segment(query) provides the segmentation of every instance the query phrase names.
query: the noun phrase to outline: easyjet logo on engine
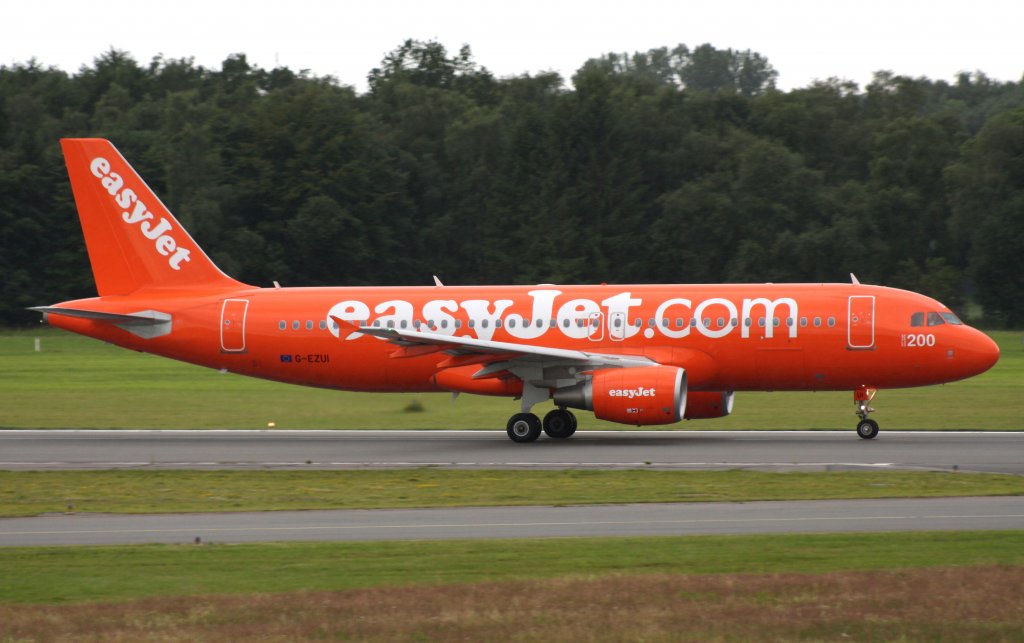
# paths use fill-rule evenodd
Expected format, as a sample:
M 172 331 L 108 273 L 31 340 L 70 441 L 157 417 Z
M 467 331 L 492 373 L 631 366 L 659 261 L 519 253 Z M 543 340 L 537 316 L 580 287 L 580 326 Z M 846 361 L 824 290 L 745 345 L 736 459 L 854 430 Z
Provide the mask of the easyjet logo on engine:
M 641 397 L 656 397 L 656 388 L 650 388 L 638 387 L 634 389 L 609 389 L 607 394 L 611 397 L 623 397 L 631 399 Z
M 100 180 L 101 185 L 113 199 L 117 206 L 124 209 L 121 217 L 125 223 L 137 226 L 142 235 L 154 243 L 155 250 L 161 255 L 168 258 L 168 265 L 175 270 L 181 270 L 181 264 L 190 260 L 190 250 L 180 246 L 171 233 L 173 226 L 164 216 L 153 226 L 154 216 L 132 188 L 124 186 L 124 181 L 120 174 L 112 171 L 109 161 L 101 156 L 92 160 L 90 164 L 91 173 Z
M 680 296 L 645 306 L 643 300 L 629 292 L 620 292 L 598 302 L 582 297 L 559 302 L 562 291 L 555 289 L 538 289 L 527 292 L 532 301 L 530 310 L 508 314 L 515 303 L 512 299 L 429 300 L 418 309 L 408 300 L 396 299 L 380 302 L 372 307 L 361 300 L 346 300 L 333 305 L 326 315 L 327 325 L 333 335 L 340 338 L 341 329 L 335 319 L 362 325 L 420 331 L 443 335 L 454 335 L 465 327 L 480 340 L 491 341 L 498 329 L 517 341 L 536 339 L 555 329 L 569 338 L 626 340 L 642 332 L 644 337 L 653 338 L 658 333 L 672 339 L 687 337 L 693 330 L 713 340 L 738 332 L 742 338 L 750 338 L 752 330 L 768 340 L 776 333 L 777 314 L 784 310 L 789 321 L 782 330 L 792 339 L 798 335 L 798 302 L 789 296 L 772 299 L 762 297 L 746 298 L 738 301 L 715 297 L 696 302 Z M 356 340 L 365 334 L 353 330 L 344 339 Z M 705 319 L 722 319 L 722 324 L 703 323 Z M 674 318 L 687 321 L 682 325 L 667 323 Z

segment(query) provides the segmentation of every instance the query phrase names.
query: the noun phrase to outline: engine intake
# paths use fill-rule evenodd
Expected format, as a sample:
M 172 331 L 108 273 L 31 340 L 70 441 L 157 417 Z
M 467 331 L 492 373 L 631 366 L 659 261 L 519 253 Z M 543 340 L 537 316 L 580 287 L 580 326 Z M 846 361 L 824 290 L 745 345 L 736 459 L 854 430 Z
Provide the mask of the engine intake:
M 685 371 L 681 368 L 670 366 L 643 367 L 599 370 L 594 372 L 590 378 L 573 386 L 555 390 L 553 397 L 555 405 L 593 411 L 596 418 L 625 424 L 644 425 L 670 424 L 681 420 L 687 407 L 687 381 Z

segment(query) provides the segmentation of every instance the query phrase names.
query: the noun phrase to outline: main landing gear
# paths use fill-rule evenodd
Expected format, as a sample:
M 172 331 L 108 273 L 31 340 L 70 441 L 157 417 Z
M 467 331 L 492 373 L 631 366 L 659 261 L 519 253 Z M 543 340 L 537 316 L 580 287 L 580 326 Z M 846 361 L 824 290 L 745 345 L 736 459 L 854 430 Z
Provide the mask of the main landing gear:
M 879 430 L 879 426 L 877 422 L 868 418 L 869 413 L 876 411 L 869 404 L 877 393 L 877 389 L 862 387 L 854 391 L 854 401 L 857 408 L 856 414 L 861 418 L 857 425 L 856 429 L 858 436 L 864 439 L 874 439 L 878 434 Z
M 554 409 L 545 415 L 543 422 L 533 413 L 519 413 L 512 416 L 509 420 L 507 426 L 507 433 L 510 439 L 519 443 L 533 442 L 538 439 L 542 430 L 550 437 L 556 439 L 565 439 L 574 434 L 577 428 L 577 420 L 572 413 L 564 409 Z

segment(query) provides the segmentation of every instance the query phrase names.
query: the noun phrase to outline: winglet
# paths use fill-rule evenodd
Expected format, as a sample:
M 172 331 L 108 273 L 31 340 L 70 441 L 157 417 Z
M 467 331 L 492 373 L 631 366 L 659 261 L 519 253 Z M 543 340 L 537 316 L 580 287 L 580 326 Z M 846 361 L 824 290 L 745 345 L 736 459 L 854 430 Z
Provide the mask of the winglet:
M 433 279 L 435 284 L 435 286 L 442 287 L 444 285 L 441 281 L 437 275 L 433 275 Z
M 850 273 L 851 283 L 855 285 L 861 284 L 853 272 Z

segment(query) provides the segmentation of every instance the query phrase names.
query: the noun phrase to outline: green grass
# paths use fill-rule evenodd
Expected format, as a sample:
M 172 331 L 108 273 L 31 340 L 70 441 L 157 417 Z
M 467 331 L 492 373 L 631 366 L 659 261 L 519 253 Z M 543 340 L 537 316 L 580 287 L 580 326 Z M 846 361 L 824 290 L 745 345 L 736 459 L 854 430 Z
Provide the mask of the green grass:
M 277 428 L 336 429 L 503 429 L 508 416 L 519 408 L 515 401 L 462 394 L 454 403 L 448 394 L 379 394 L 330 391 L 269 382 L 227 374 L 150 355 L 140 354 L 54 329 L 42 328 L 36 331 L 10 331 L 0 337 L 0 428 L 262 428 L 275 421 Z M 955 429 L 1024 430 L 1024 345 L 1020 332 L 993 332 L 1003 358 L 991 371 L 966 381 L 928 388 L 881 391 L 875 403 L 883 429 Z M 742 393 L 738 393 L 734 415 L 728 418 L 671 425 L 665 428 L 708 429 L 851 429 L 856 421 L 850 392 L 797 393 Z M 589 413 L 580 413 L 582 429 L 625 428 L 619 425 L 595 420 Z M 39 354 L 33 351 L 33 338 L 41 337 L 43 350 Z M 405 408 L 418 401 L 425 412 L 405 412 Z
M 415 469 L 407 470 L 335 471 L 78 471 L 0 472 L 0 517 L 23 516 L 66 511 L 69 505 L 77 512 L 116 513 L 148 513 L 471 506 L 600 504 L 640 502 L 689 502 L 957 496 L 1024 495 L 1024 476 L 927 472 L 810 472 L 776 473 L 747 471 L 510 471 Z
M 624 538 L 576 538 L 537 540 L 347 543 L 289 543 L 253 545 L 0 548 L 0 602 L 39 603 L 116 600 L 155 596 L 327 590 L 422 584 L 443 584 L 573 576 L 590 578 L 614 574 L 667 574 L 823 572 L 835 571 L 915 568 L 956 565 L 1024 565 L 1024 532 L 968 532 Z

